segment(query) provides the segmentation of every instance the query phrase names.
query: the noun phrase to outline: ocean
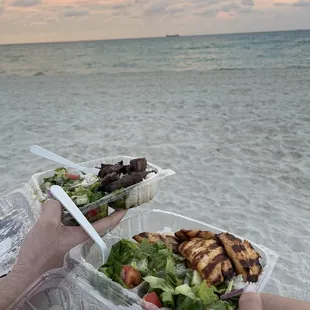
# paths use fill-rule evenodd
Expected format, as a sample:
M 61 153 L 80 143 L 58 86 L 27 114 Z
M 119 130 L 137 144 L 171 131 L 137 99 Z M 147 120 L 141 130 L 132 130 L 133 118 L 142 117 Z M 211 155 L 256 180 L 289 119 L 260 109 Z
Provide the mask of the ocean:
M 113 155 L 145 156 L 149 161 L 162 167 L 174 169 L 177 174 L 162 181 L 155 199 L 151 203 L 130 211 L 129 215 L 156 208 L 177 212 L 203 221 L 243 236 L 277 251 L 280 258 L 265 291 L 310 301 L 310 91 L 310 31 L 261 33 L 105 41 L 12 45 L 0 45 L 0 143 L 0 190 L 7 190 L 27 181 L 34 173 L 54 167 L 54 164 L 29 154 L 29 146 L 36 143 L 76 162 Z
M 37 75 L 60 76 L 78 75 L 136 73 L 197 71 L 202 72 L 208 71 L 231 70 L 284 69 L 310 69 L 309 52 L 310 42 L 309 31 L 292 31 L 288 32 L 277 32 L 246 34 L 242 34 L 165 38 L 137 39 L 79 42 L 36 44 L 10 45 L 0 46 L 0 76 L 26 76 Z

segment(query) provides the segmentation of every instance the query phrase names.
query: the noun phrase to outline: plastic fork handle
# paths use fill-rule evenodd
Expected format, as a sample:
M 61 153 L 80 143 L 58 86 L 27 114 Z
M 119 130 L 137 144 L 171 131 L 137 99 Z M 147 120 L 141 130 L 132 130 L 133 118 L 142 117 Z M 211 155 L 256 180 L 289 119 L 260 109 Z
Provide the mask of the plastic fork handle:
M 76 220 L 89 236 L 100 248 L 102 251 L 103 257 L 103 261 L 105 262 L 109 254 L 109 250 L 106 245 L 102 239 L 80 210 L 79 209 L 72 200 L 67 194 L 60 186 L 54 185 L 49 189 L 54 197 L 61 202 L 61 203 L 68 211 L 72 216 Z
M 67 159 L 60 156 L 41 147 L 37 145 L 32 145 L 30 148 L 30 152 L 34 154 L 45 158 L 50 160 L 61 164 L 67 167 L 68 167 L 81 171 L 83 170 L 83 167 L 75 163 L 74 163 Z

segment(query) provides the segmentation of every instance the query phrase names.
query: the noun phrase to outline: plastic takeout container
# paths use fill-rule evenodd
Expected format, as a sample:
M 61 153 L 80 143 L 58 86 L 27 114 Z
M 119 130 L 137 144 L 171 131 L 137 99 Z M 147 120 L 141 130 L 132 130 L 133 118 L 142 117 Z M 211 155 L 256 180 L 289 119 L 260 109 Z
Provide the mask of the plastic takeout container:
M 20 187 L 1 194 L 0 201 L 0 273 L 0 277 L 7 274 L 10 270 L 12 265 L 16 262 L 16 257 L 19 251 L 21 244 L 28 232 L 35 223 L 40 214 L 37 210 L 35 202 L 32 198 L 30 187 L 26 187 L 26 185 L 20 185 Z
M 98 271 L 102 261 L 101 252 L 97 245 L 90 241 L 73 249 L 66 255 L 65 262 L 65 267 L 70 276 L 74 278 L 75 284 L 79 288 L 80 292 L 79 298 L 90 299 L 89 295 L 95 296 L 99 300 L 104 299 L 104 305 L 112 305 L 116 308 L 102 307 L 101 309 L 133 309 L 159 309 L 149 304 L 147 308 L 143 305 L 144 301 L 135 294 L 135 290 L 127 290 Z M 172 233 L 180 229 L 193 229 L 208 230 L 217 233 L 223 232 L 223 230 L 190 218 L 170 212 L 159 210 L 153 210 L 153 211 L 140 214 L 125 220 L 107 233 L 103 238 L 109 248 L 118 241 L 123 238 L 131 239 L 133 235 L 143 232 L 159 232 Z M 20 309 L 43 309 L 48 299 L 51 304 L 60 305 L 64 309 L 70 309 L 65 307 L 67 303 L 66 299 L 71 299 L 76 298 L 75 292 L 70 290 L 71 286 L 64 285 L 70 289 L 65 292 L 71 296 L 53 295 L 46 293 L 40 303 L 36 293 L 45 288 L 43 280 L 39 280 L 18 300 Z M 262 258 L 263 272 L 256 287 L 257 292 L 262 292 L 265 286 L 270 278 L 278 258 L 278 255 L 271 250 L 262 245 L 258 245 L 250 241 L 254 247 L 260 254 Z M 80 308 L 76 305 L 71 309 L 98 309 L 96 305 L 91 308 L 90 305 L 80 299 Z M 31 304 L 34 308 L 20 308 L 27 303 Z M 240 236 L 234 236 L 244 239 Z M 34 307 L 34 299 L 36 303 Z
M 158 308 L 146 302 L 136 299 L 134 294 L 130 295 L 122 296 L 120 291 L 114 286 L 107 287 L 107 281 L 99 282 L 106 289 L 105 296 L 96 291 L 90 282 L 86 279 L 79 276 L 79 274 L 67 268 L 61 268 L 52 270 L 44 274 L 28 288 L 28 290 L 9 307 L 9 309 L 20 310 L 40 310 L 44 309 L 55 310 L 113 310 L 121 309 L 136 310 L 156 310 Z
M 115 191 L 96 201 L 88 204 L 80 208 L 83 213 L 91 223 L 108 215 L 108 206 L 115 208 L 129 209 L 147 203 L 153 199 L 157 191 L 158 181 L 168 176 L 175 174 L 174 170 L 168 169 L 163 169 L 155 165 L 148 162 L 147 170 L 151 170 L 156 171 L 156 174 L 150 174 L 146 179 L 141 182 L 126 188 Z M 47 194 L 43 193 L 41 187 L 44 183 L 44 179 L 53 176 L 56 170 L 47 171 L 35 174 L 31 178 L 30 183 L 32 186 L 35 194 L 41 203 L 48 198 Z M 123 156 L 113 156 L 111 157 L 102 158 L 81 163 L 81 165 L 92 168 L 96 167 L 100 167 L 101 164 L 115 164 L 123 160 L 124 165 L 128 165 L 129 163 L 135 157 Z M 63 222 L 68 225 L 75 225 L 77 224 L 70 214 L 65 211 L 64 212 Z
M 108 232 L 103 238 L 109 249 L 110 248 L 121 239 L 124 238 L 134 241 L 131 237 L 142 232 L 156 232 L 173 233 L 181 229 L 196 229 L 214 232 L 218 234 L 225 231 L 221 229 L 205 223 L 177 214 L 171 212 L 159 210 L 155 210 L 145 213 L 139 214 L 124 221 Z M 83 245 L 78 246 L 72 249 L 67 256 L 68 262 L 70 265 L 70 260 L 76 264 L 84 265 L 86 269 L 89 269 L 103 277 L 107 277 L 103 274 L 96 270 L 101 267 L 102 258 L 101 253 L 96 246 L 89 246 L 92 244 L 88 242 Z M 256 286 L 257 292 L 263 291 L 272 273 L 278 258 L 276 253 L 262 245 L 259 245 L 249 240 L 255 249 L 261 256 L 261 263 L 263 267 L 263 271 Z M 244 241 L 247 238 L 233 234 Z
M 47 177 L 53 175 L 53 170 L 36 174 L 26 183 L 17 185 L 13 188 L 0 194 L 0 277 L 7 274 L 15 262 L 21 244 L 29 230 L 33 227 L 41 212 L 41 204 L 46 198 L 42 192 L 39 184 L 43 181 L 44 173 Z M 175 173 L 171 169 L 164 170 L 154 165 L 149 163 L 150 168 L 159 172 L 147 180 L 136 185 L 131 188 L 127 188 L 123 193 L 120 193 L 121 199 L 126 202 L 128 206 L 136 204 L 139 205 L 153 198 L 157 189 L 157 181 L 167 176 Z M 99 165 L 103 162 L 108 163 L 114 163 L 123 160 L 125 164 L 133 158 L 126 156 L 117 156 L 89 161 L 81 164 L 89 167 L 93 167 Z M 97 210 L 100 206 L 92 205 L 88 209 L 83 211 L 90 221 L 98 219 L 86 213 L 92 210 Z M 103 205 L 101 208 L 105 213 L 98 213 L 97 216 L 102 217 L 108 215 L 108 207 Z M 67 215 L 66 220 L 75 225 L 77 223 L 71 217 Z M 118 198 L 110 194 L 111 202 Z

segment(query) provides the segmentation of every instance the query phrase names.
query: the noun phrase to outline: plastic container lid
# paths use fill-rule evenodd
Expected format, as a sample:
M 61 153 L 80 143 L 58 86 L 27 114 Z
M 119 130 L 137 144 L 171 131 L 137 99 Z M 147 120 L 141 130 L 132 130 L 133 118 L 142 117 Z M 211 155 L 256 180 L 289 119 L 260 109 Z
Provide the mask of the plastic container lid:
M 44 274 L 35 282 L 32 285 L 23 296 L 16 301 L 9 309 L 24 310 L 76 310 L 80 309 L 87 310 L 100 310 L 104 309 L 109 310 L 123 309 L 142 310 L 154 310 L 158 308 L 143 302 L 141 303 L 129 298 L 117 304 L 102 296 L 86 281 L 70 270 L 66 268 L 52 270 Z M 113 296 L 115 301 L 117 298 L 117 291 L 111 290 L 110 294 Z
M 6 275 L 10 270 L 12 265 L 14 264 L 22 242 L 28 232 L 35 223 L 40 213 L 36 209 L 36 205 L 34 201 L 31 202 L 32 198 L 30 192 L 30 188 L 27 189 L 23 184 L 21 188 L 4 193 L 3 194 L 0 199 L 0 262 L 1 260 L 0 269 L 0 276 Z

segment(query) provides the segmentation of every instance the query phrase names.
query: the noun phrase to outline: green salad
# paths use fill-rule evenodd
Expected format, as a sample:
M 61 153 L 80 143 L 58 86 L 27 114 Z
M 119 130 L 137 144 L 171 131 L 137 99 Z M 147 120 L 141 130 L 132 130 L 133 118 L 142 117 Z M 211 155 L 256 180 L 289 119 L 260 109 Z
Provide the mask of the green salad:
M 55 173 L 52 177 L 44 178 L 44 182 L 41 188 L 45 194 L 49 195 L 49 190 L 52 185 L 58 185 L 62 187 L 67 194 L 68 194 L 78 207 L 82 207 L 88 204 L 96 201 L 100 199 L 105 196 L 105 192 L 99 190 L 101 183 L 98 177 L 94 175 L 86 175 L 74 173 L 70 173 L 67 169 L 63 168 L 55 169 Z
M 135 204 L 127 206 L 126 201 L 126 194 L 125 189 L 137 184 L 141 182 L 153 174 L 157 174 L 157 171 L 148 169 L 146 158 L 136 158 L 131 160 L 127 166 L 121 161 L 114 164 L 101 164 L 101 166 L 98 170 L 98 175 L 78 173 L 76 172 L 72 173 L 64 168 L 55 169 L 54 175 L 48 178 L 44 178 L 44 182 L 41 187 L 43 193 L 49 196 L 49 190 L 52 185 L 58 185 L 62 187 L 79 208 L 99 200 L 103 197 L 111 195 L 107 198 L 111 198 L 110 206 L 116 208 L 128 208 L 136 206 Z
M 235 278 L 216 286 L 208 285 L 197 270 L 193 270 L 187 267 L 185 257 L 175 253 L 162 242 L 150 243 L 146 238 L 140 243 L 133 242 L 123 238 L 112 247 L 107 261 L 99 270 L 109 278 L 118 283 L 127 289 L 146 287 L 146 289 L 138 292 L 138 295 L 146 301 L 151 303 L 160 308 L 165 307 L 172 309 L 185 310 L 189 309 L 206 310 L 234 310 L 238 308 L 238 297 L 231 298 L 226 301 L 222 301 L 219 297 L 232 291 Z

